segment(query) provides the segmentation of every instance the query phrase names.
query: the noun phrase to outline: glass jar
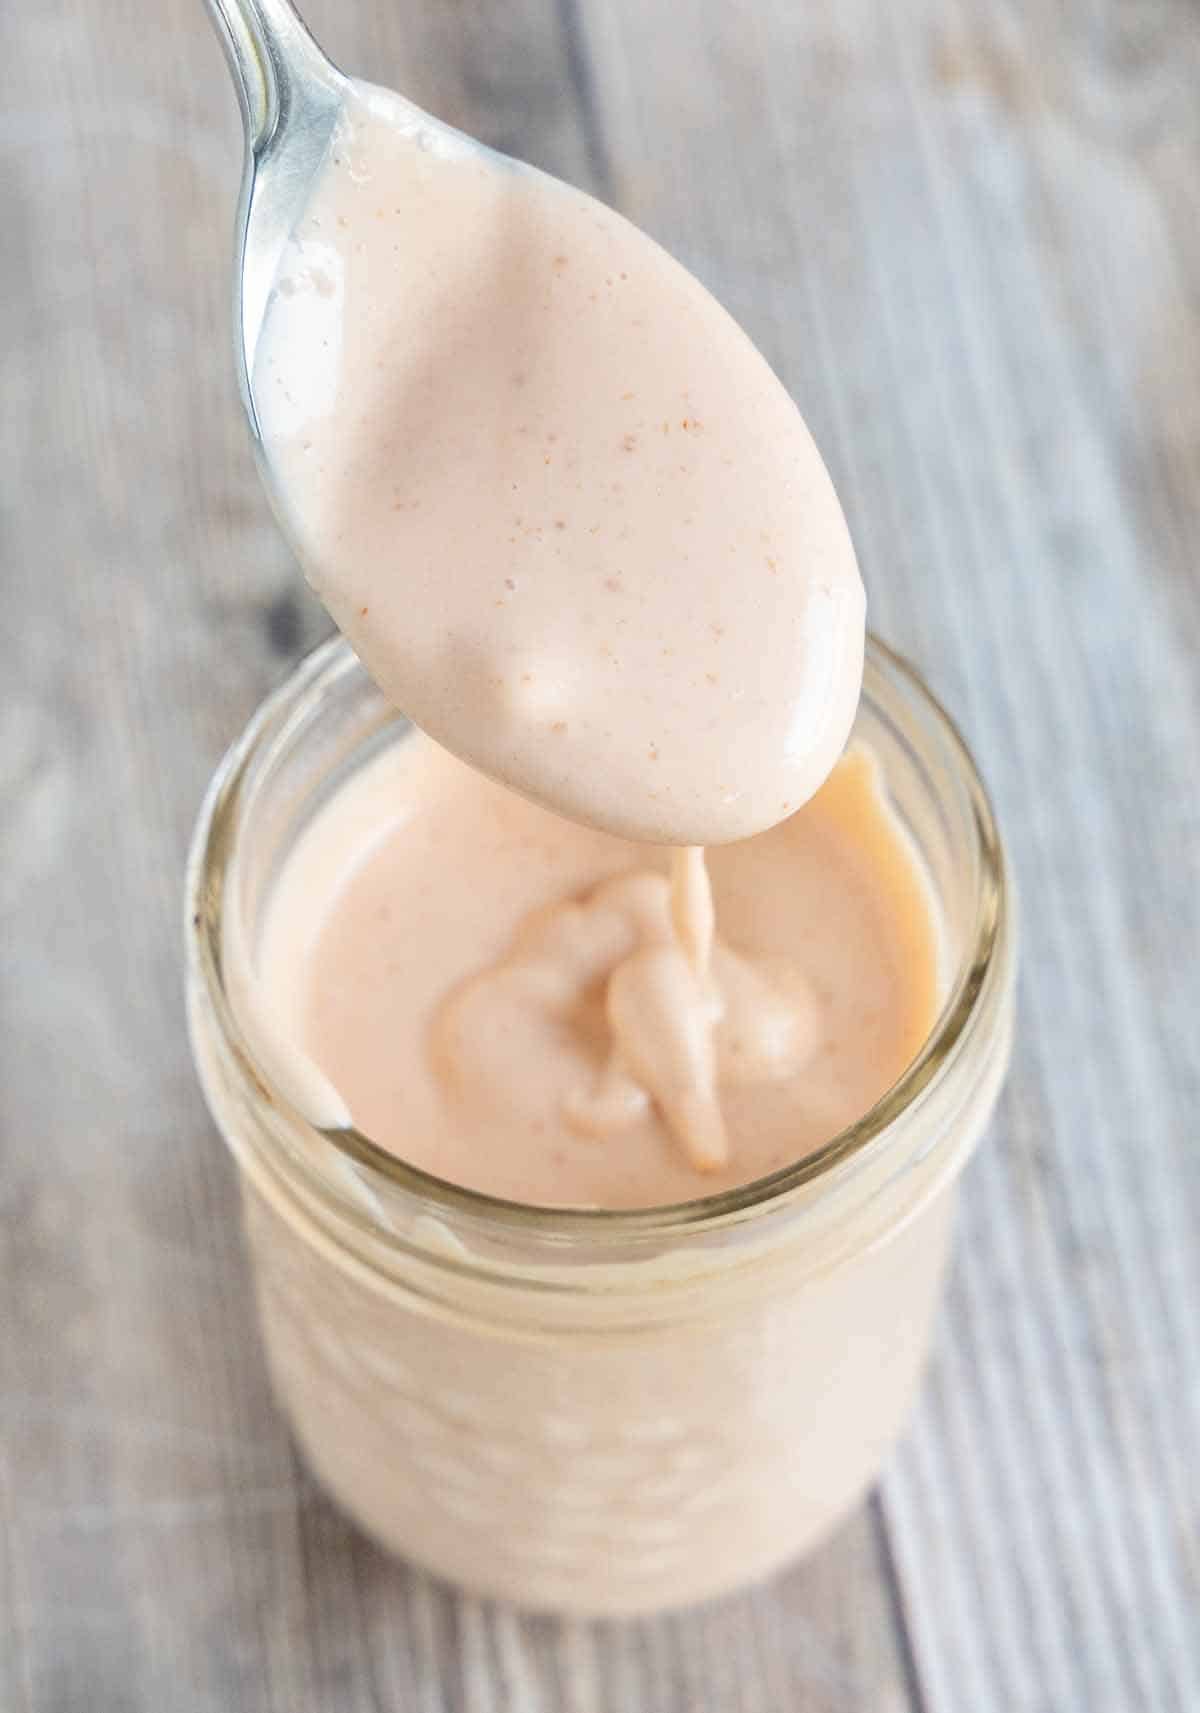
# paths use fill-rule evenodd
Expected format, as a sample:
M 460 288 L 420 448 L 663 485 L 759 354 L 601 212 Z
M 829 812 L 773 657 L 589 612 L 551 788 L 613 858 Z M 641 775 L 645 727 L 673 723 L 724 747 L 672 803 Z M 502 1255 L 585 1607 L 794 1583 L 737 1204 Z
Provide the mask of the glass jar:
M 276 1391 L 321 1482 L 377 1541 L 469 1589 L 536 1608 L 587 1614 L 640 1614 L 707 1598 L 765 1575 L 824 1535 L 871 1483 L 908 1410 L 926 1355 L 950 1233 L 957 1175 L 986 1125 L 1007 1063 L 1013 1018 L 1014 932 L 1004 856 L 988 802 L 962 738 L 910 667 L 872 639 L 857 730 L 880 759 L 894 808 L 925 862 L 941 913 L 947 1000 L 923 1052 L 875 1108 L 813 1155 L 753 1184 L 679 1205 L 642 1211 L 550 1210 L 508 1203 L 443 1182 L 380 1150 L 362 1133 L 313 1121 L 238 1015 L 271 882 L 308 819 L 371 756 L 410 733 L 339 638 L 317 650 L 261 708 L 218 769 L 196 827 L 187 880 L 188 1002 L 194 1053 L 210 1108 L 239 1166 L 263 1334 Z

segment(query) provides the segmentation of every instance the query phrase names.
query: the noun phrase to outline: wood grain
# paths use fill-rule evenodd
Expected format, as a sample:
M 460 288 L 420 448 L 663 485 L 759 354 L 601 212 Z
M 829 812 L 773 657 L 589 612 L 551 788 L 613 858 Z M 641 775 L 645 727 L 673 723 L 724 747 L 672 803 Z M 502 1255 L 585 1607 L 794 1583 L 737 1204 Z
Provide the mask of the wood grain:
M 206 1119 L 188 1060 L 179 987 L 178 920 L 182 854 L 207 773 L 262 692 L 324 625 L 275 538 L 237 413 L 227 332 L 227 258 L 240 143 L 219 54 L 196 0 L 84 6 L 0 8 L 0 279 L 5 307 L 0 434 L 0 671 L 0 1708 L 13 1713 L 347 1713 L 509 1709 L 569 1713 L 1122 1713 L 1200 1708 L 1200 1031 L 1200 311 L 1200 23 L 1188 2 L 851 0 L 820 8 L 779 0 L 426 0 L 307 8 L 330 50 L 474 133 L 601 192 L 675 249 L 747 324 L 799 399 L 843 493 L 869 582 L 874 625 L 923 664 L 964 724 L 994 791 L 1023 892 L 1021 1039 L 995 1133 L 973 1169 L 938 1358 L 914 1428 L 874 1500 L 822 1552 L 771 1588 L 681 1619 L 627 1627 L 533 1622 L 459 1598 L 366 1546 L 301 1474 L 267 1393 L 238 1239 L 232 1173 Z

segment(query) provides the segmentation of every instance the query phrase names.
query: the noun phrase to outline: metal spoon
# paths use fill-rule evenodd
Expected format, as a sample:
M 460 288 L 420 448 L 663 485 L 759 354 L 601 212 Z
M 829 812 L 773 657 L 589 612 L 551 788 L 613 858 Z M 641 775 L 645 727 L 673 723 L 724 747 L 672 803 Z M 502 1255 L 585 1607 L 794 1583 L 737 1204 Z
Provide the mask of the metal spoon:
M 258 446 L 262 442 L 251 385 L 255 352 L 279 258 L 318 173 L 350 83 L 321 50 L 288 0 L 205 0 L 237 87 L 245 134 L 245 157 L 235 236 L 233 325 L 239 390 Z
M 849 731 L 861 682 L 863 594 L 849 537 L 826 470 L 786 392 L 718 307 L 641 233 L 575 190 L 488 150 L 394 94 L 345 77 L 318 49 L 288 0 L 207 0 L 238 88 L 247 138 L 235 261 L 234 329 L 238 382 L 268 493 L 310 581 L 386 696 L 438 742 L 484 773 L 553 810 L 623 837 L 691 846 L 750 836 L 806 800 L 829 771 Z M 283 269 L 328 169 L 346 167 L 345 182 L 370 183 L 411 145 L 424 159 L 408 186 L 425 222 L 400 231 L 405 269 L 355 267 L 367 241 L 342 254 L 330 238 L 337 288 L 306 265 L 304 294 Z M 685 402 L 686 457 L 649 452 L 628 425 L 627 400 L 664 434 Z M 515 496 L 525 496 L 556 532 L 587 524 L 588 542 L 529 546 Z M 447 241 L 439 211 L 481 241 L 478 257 Z M 436 377 L 418 417 L 412 402 L 416 370 Z M 399 479 L 422 486 L 402 529 Z M 347 155 L 359 130 L 377 155 L 354 166 Z M 420 282 L 426 308 L 397 330 Z M 571 457 L 544 452 L 566 430 Z M 353 395 L 355 453 L 343 449 Z M 575 257 L 561 293 L 550 285 L 569 258 Z M 690 417 L 696 387 L 709 423 Z M 639 455 L 636 482 L 621 460 Z

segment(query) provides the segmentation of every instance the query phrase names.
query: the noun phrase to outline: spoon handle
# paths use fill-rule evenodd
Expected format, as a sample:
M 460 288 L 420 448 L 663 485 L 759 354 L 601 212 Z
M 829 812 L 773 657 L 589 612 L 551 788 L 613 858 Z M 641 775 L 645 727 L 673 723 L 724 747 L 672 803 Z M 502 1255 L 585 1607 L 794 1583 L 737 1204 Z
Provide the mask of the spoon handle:
M 237 87 L 249 152 L 257 155 L 265 146 L 296 103 L 297 91 L 315 82 L 328 86 L 340 76 L 318 47 L 289 0 L 205 0 Z

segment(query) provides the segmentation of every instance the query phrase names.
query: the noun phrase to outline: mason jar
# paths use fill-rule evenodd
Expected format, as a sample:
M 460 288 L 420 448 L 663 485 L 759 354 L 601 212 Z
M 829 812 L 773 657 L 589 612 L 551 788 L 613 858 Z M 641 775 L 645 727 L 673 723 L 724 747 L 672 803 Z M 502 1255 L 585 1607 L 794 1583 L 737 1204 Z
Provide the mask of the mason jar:
M 344 641 L 321 646 L 259 710 L 219 767 L 199 817 L 187 873 L 187 988 L 193 1051 L 211 1112 L 237 1163 L 264 1345 L 278 1399 L 317 1478 L 364 1530 L 389 1549 L 470 1590 L 537 1609 L 595 1615 L 643 1614 L 708 1598 L 765 1576 L 824 1536 L 871 1484 L 908 1411 L 923 1367 L 948 1250 L 959 1173 L 989 1120 L 1009 1056 L 1014 996 L 1014 922 L 1004 854 L 988 800 L 962 738 L 912 668 L 872 638 L 856 732 L 878 758 L 893 809 L 921 857 L 936 901 L 943 952 L 944 1004 L 923 1050 L 891 1090 L 853 1125 L 771 1177 L 681 1204 L 634 1211 L 550 1209 L 498 1200 L 419 1171 L 306 1099 L 250 1024 L 242 999 L 253 982 L 256 944 L 274 880 L 309 819 L 383 746 L 407 742 L 413 729 L 385 702 Z

